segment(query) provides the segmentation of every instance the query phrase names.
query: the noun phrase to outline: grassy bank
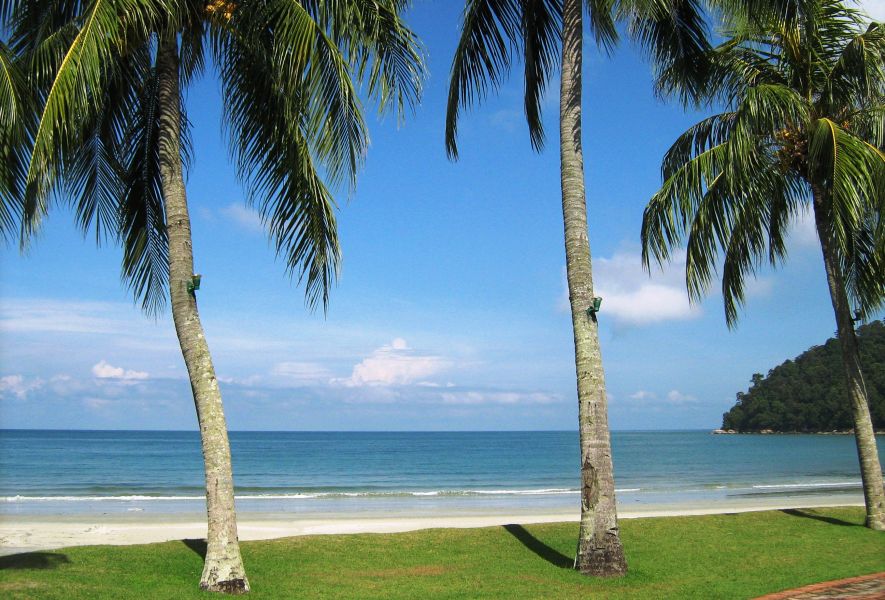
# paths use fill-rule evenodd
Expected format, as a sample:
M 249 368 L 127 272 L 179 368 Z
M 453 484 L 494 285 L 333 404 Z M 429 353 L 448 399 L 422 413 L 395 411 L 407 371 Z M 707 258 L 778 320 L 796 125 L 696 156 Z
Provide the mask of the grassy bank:
M 621 580 L 599 580 L 583 577 L 570 569 L 578 526 L 572 523 L 475 529 L 429 530 L 398 534 L 315 536 L 243 543 L 243 553 L 255 598 L 746 598 L 814 582 L 885 570 L 885 535 L 862 528 L 863 512 L 858 508 L 831 508 L 690 517 L 650 518 L 621 521 L 622 531 L 631 573 Z M 124 547 L 94 546 L 0 557 L 0 596 L 7 598 L 207 598 L 196 589 L 201 568 L 200 540 Z

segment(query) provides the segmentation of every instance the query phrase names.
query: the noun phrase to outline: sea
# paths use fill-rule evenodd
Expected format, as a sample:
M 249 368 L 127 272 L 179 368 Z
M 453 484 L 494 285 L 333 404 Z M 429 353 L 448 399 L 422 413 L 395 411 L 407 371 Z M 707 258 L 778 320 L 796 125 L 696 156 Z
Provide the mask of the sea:
M 549 514 L 579 510 L 579 435 L 574 431 L 528 431 L 520 432 L 234 432 L 230 433 L 238 511 L 274 515 L 322 516 L 335 514 L 390 515 L 479 514 L 493 512 Z M 756 506 L 796 503 L 857 503 L 863 500 L 854 437 L 849 435 L 713 435 L 707 431 L 614 431 L 612 437 L 617 499 L 620 511 Z M 0 430 L 0 516 L 168 513 L 198 513 L 206 510 L 199 436 L 196 431 L 84 431 Z M 881 457 L 885 441 L 880 435 L 878 442 Z

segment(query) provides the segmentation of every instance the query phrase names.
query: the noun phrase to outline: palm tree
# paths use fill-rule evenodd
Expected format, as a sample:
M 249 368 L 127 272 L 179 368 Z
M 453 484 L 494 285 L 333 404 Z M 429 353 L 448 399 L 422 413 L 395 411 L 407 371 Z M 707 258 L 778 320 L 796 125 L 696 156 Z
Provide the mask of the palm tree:
M 200 587 L 205 590 L 239 593 L 249 589 L 238 546 L 229 443 L 219 386 L 198 313 L 190 227 L 184 175 L 191 154 L 181 89 L 202 73 L 208 55 L 217 66 L 223 90 L 225 127 L 238 171 L 287 265 L 287 271 L 306 283 L 307 304 L 327 306 L 329 289 L 340 264 L 334 200 L 328 186 L 352 185 L 369 143 L 355 80 L 362 81 L 383 110 L 391 108 L 400 115 L 418 100 L 424 68 L 416 38 L 400 19 L 405 0 L 335 2 L 276 0 L 89 0 L 81 1 L 40 0 L 4 3 L 0 12 L 12 34 L 10 46 L 30 77 L 29 85 L 40 108 L 36 126 L 18 137 L 16 149 L 24 148 L 21 235 L 24 244 L 38 227 L 52 196 L 71 201 L 84 232 L 94 227 L 98 238 L 117 237 L 123 246 L 123 277 L 150 314 L 164 307 L 166 280 L 177 334 L 192 387 L 205 463 L 209 542 Z
M 726 41 L 713 51 L 708 98 L 724 100 L 727 110 L 701 121 L 680 136 L 663 158 L 663 184 L 645 210 L 642 228 L 643 256 L 647 266 L 652 256 L 660 263 L 687 237 L 686 283 L 693 299 L 700 298 L 712 282 L 718 257 L 723 254 L 722 286 L 727 324 L 733 326 L 744 297 L 744 280 L 766 261 L 774 265 L 785 259 L 785 237 L 789 223 L 809 208 L 813 213 L 835 317 L 852 408 L 866 504 L 866 525 L 872 529 L 885 530 L 885 494 L 853 326 L 852 307 L 864 318 L 882 306 L 885 295 L 885 227 L 885 155 L 882 150 L 885 125 L 885 27 L 882 23 L 865 24 L 859 13 L 835 0 L 811 0 L 778 4 L 772 14 L 757 11 L 752 18 L 734 18 Z
M 581 523 L 574 567 L 584 574 L 603 576 L 623 576 L 627 567 L 618 527 L 606 393 L 595 309 L 584 183 L 581 118 L 583 24 L 582 0 L 468 0 L 451 74 L 446 125 L 446 146 L 450 158 L 457 159 L 457 123 L 460 107 L 482 100 L 490 89 L 497 88 L 509 68 L 513 47 L 525 60 L 525 111 L 533 148 L 540 151 L 544 140 L 540 106 L 544 90 L 560 58 L 560 153 L 562 198 L 567 276 L 574 336 L 579 416 L 581 483 Z M 691 73 L 703 74 L 704 64 L 698 59 L 707 48 L 704 23 L 698 4 L 691 0 L 645 0 L 617 3 L 610 0 L 587 1 L 591 30 L 598 45 L 609 51 L 617 41 L 616 19 L 626 20 L 629 33 L 649 50 L 662 74 L 681 73 L 688 82 Z

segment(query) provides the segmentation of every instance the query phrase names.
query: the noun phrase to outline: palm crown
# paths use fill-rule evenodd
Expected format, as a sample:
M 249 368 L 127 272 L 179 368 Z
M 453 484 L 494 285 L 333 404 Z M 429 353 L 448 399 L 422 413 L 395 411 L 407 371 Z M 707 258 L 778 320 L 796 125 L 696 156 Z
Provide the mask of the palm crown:
M 149 312 L 163 307 L 168 269 L 163 203 L 159 180 L 157 49 L 161 37 L 176 36 L 180 39 L 181 79 L 184 86 L 202 73 L 208 58 L 217 67 L 224 99 L 224 127 L 239 176 L 246 184 L 249 200 L 257 207 L 289 272 L 305 280 L 308 304 L 325 303 L 340 260 L 331 188 L 352 185 L 367 148 L 368 136 L 356 82 L 361 82 L 382 111 L 391 109 L 400 115 L 417 101 L 424 72 L 418 41 L 398 16 L 406 3 L 401 0 L 326 2 L 318 0 L 42 0 L 30 2 L 3 2 L 0 12 L 12 33 L 9 46 L 0 48 L 0 63 L 10 74 L 28 74 L 38 110 L 31 126 L 15 128 L 0 118 L 0 134 L 13 159 L 0 174 L 0 190 L 6 212 L 0 211 L 0 225 L 9 237 L 13 203 L 23 196 L 22 243 L 36 230 L 52 198 L 72 203 L 83 231 L 94 229 L 97 237 L 119 237 L 124 249 L 123 276 Z M 6 106 L 23 97 L 20 85 L 0 85 L 0 101 Z M 182 161 L 188 163 L 187 120 L 182 120 Z
M 717 261 L 722 255 L 722 286 L 727 321 L 732 326 L 744 296 L 744 279 L 767 260 L 774 264 L 784 258 L 787 226 L 811 204 L 836 249 L 845 284 L 857 310 L 864 315 L 879 308 L 885 298 L 885 239 L 881 217 L 885 201 L 885 155 L 882 151 L 885 120 L 885 27 L 879 22 L 865 27 L 861 14 L 833 0 L 778 3 L 777 18 L 735 19 L 724 43 L 713 51 L 708 97 L 725 102 L 726 111 L 703 120 L 682 134 L 665 155 L 662 167 L 664 182 L 646 209 L 642 229 L 644 261 L 664 261 L 687 236 L 686 282 L 694 299 L 705 293 L 714 275 Z
M 514 55 L 522 57 L 524 73 L 524 108 L 532 146 L 536 151 L 542 148 L 545 136 L 541 114 L 542 99 L 550 79 L 558 67 L 561 50 L 562 0 L 467 0 L 460 39 L 453 59 L 447 107 L 445 143 L 448 157 L 458 159 L 457 132 L 461 109 L 482 101 L 490 91 L 495 91 L 508 75 Z M 693 95 L 707 71 L 703 53 L 707 49 L 706 26 L 701 0 L 586 0 L 590 31 L 597 45 L 610 52 L 619 40 L 618 23 L 625 24 L 628 35 L 637 41 L 650 56 L 660 77 L 662 92 L 673 86 L 672 80 L 678 80 L 688 94 Z

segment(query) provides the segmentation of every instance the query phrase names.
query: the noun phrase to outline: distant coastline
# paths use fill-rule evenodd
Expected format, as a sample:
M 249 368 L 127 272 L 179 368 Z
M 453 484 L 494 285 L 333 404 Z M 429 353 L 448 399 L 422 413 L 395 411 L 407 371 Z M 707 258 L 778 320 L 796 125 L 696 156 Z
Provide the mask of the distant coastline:
M 758 373 L 752 375 L 750 388 L 746 391 L 737 393 L 735 403 L 723 416 L 720 432 L 850 434 L 855 426 L 847 390 L 840 346 L 837 339 L 831 338 L 820 346 L 813 346 L 798 356 L 773 368 L 765 375 Z M 857 340 L 862 364 L 872 426 L 880 436 L 885 429 L 885 322 L 875 321 L 857 328 Z
M 740 431 L 732 429 L 715 429 L 710 432 L 715 435 L 854 435 L 854 429 L 844 430 L 822 431 L 783 431 L 767 429 L 748 431 Z M 878 430 L 873 433 L 878 436 L 885 435 L 885 430 Z

